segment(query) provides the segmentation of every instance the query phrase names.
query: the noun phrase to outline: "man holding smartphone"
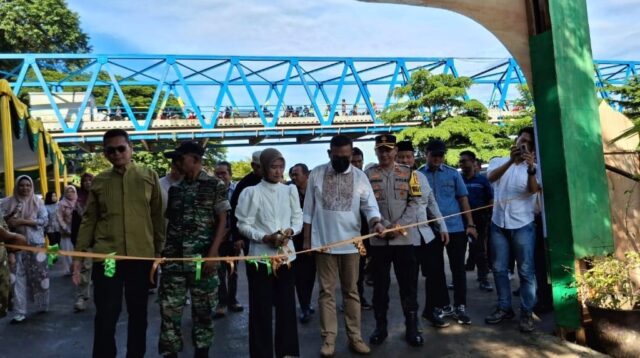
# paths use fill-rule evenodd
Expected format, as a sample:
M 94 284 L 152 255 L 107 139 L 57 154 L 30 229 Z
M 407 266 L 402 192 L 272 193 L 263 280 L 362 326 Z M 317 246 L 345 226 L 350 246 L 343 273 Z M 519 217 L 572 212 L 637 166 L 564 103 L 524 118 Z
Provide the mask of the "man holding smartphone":
M 494 188 L 494 207 L 490 232 L 493 272 L 498 298 L 498 304 L 494 312 L 484 319 L 487 324 L 496 324 L 515 316 L 511 306 L 511 289 L 508 274 L 508 265 L 510 252 L 514 253 L 518 268 L 520 283 L 521 306 L 520 331 L 529 332 L 534 330 L 532 312 L 536 298 L 536 286 L 534 254 L 536 236 L 534 217 L 536 194 L 540 189 L 535 156 L 535 139 L 533 127 L 526 127 L 520 130 L 515 144 L 511 149 L 510 157 L 492 159 L 489 164 L 488 177 Z

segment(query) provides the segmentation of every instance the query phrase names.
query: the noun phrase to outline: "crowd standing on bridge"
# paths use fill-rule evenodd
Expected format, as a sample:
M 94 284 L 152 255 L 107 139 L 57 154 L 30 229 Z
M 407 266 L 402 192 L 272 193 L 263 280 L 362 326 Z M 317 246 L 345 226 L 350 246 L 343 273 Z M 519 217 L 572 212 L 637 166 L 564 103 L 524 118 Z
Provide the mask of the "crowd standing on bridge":
M 249 349 L 251 357 L 300 356 L 296 314 L 296 292 L 300 308 L 299 324 L 308 324 L 315 312 L 311 298 L 317 276 L 320 333 L 322 337 L 321 356 L 334 356 L 338 328 L 337 311 L 344 311 L 344 322 L 351 351 L 368 355 L 371 349 L 362 337 L 361 310 L 373 309 L 376 325 L 368 337 L 369 345 L 382 345 L 388 335 L 387 322 L 391 265 L 395 272 L 405 324 L 405 341 L 416 348 L 424 344 L 418 317 L 418 273 L 425 277 L 426 299 L 421 316 L 437 328 L 448 327 L 447 316 L 452 316 L 459 324 L 470 325 L 466 297 L 466 272 L 477 266 L 479 289 L 493 291 L 488 276 L 490 264 L 498 294 L 497 308 L 484 321 L 490 325 L 512 318 L 509 260 L 515 258 L 520 278 L 520 330 L 527 333 L 534 329 L 532 314 L 536 301 L 536 276 L 534 251 L 537 244 L 535 217 L 540 181 L 536 167 L 533 129 L 522 129 L 508 158 L 493 158 L 485 178 L 473 152 L 463 151 L 458 162 L 463 174 L 442 162 L 447 149 L 443 141 L 433 140 L 426 146 L 426 165 L 416 169 L 413 144 L 389 134 L 375 137 L 376 162 L 363 170 L 364 156 L 348 136 L 338 135 L 331 139 L 327 163 L 311 169 L 301 162 L 289 168 L 290 183 L 284 183 L 285 159 L 277 149 L 269 148 L 252 154 L 252 171 L 237 184 L 231 181 L 231 164 L 219 162 L 212 176 L 203 169 L 204 148 L 194 142 L 185 142 L 166 156 L 172 160 L 170 173 L 160 180 L 154 171 L 131 162 L 132 147 L 126 130 L 110 130 L 103 136 L 104 154 L 114 168 L 95 177 L 83 175 L 81 188 L 67 187 L 60 203 L 49 193 L 45 204 L 35 196 L 31 177 L 18 176 L 14 194 L 3 201 L 0 219 L 0 242 L 44 248 L 46 232 L 50 244 L 60 243 L 63 249 L 146 258 L 188 258 L 192 261 L 166 261 L 161 265 L 158 290 L 162 324 L 157 348 L 162 356 L 176 357 L 183 347 L 181 324 L 184 306 L 191 304 L 193 320 L 192 335 L 196 358 L 208 356 L 213 340 L 213 320 L 244 309 L 236 297 L 238 262 L 197 261 L 206 257 L 245 255 L 276 259 L 245 262 L 249 289 Z M 124 295 L 128 313 L 127 357 L 143 357 L 146 352 L 147 312 L 152 260 L 117 260 L 111 273 L 102 259 L 75 257 L 67 270 L 78 287 L 75 310 L 84 311 L 88 298 L 89 281 L 93 281 L 95 310 L 93 357 L 114 357 L 116 353 L 115 331 Z M 49 286 L 47 255 L 43 252 L 15 251 L 7 254 L 4 245 L 0 244 L 0 318 L 7 313 L 9 290 L 13 297 L 14 324 L 27 320 L 27 300 L 34 302 L 38 311 L 48 310 Z M 446 248 L 454 284 L 447 286 L 443 255 Z M 373 233 L 362 245 L 339 245 L 341 241 Z M 373 307 L 365 299 L 364 282 L 373 284 Z M 334 293 L 339 280 L 342 295 L 340 303 Z M 275 332 L 271 309 L 275 306 Z M 466 265 L 467 242 L 471 248 Z M 453 288 L 453 307 L 448 295 Z

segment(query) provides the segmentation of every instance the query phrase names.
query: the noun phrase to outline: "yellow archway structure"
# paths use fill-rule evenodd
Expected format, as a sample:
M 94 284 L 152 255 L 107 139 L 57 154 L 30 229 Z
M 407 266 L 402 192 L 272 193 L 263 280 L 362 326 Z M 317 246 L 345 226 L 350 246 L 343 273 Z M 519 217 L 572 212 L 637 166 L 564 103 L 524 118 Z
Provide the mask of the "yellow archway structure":
M 0 80 L 0 117 L 2 136 L 2 160 L 0 164 L 0 170 L 4 172 L 5 188 L 5 194 L 10 196 L 13 191 L 14 185 L 15 169 L 28 170 L 38 168 L 40 178 L 40 189 L 43 196 L 48 190 L 47 164 L 52 163 L 56 195 L 60 196 L 60 172 L 64 172 L 64 181 L 67 182 L 65 160 L 64 156 L 57 144 L 45 129 L 40 121 L 30 118 L 27 106 L 20 101 L 13 93 L 9 84 L 6 80 Z M 35 157 L 32 152 L 38 153 Z

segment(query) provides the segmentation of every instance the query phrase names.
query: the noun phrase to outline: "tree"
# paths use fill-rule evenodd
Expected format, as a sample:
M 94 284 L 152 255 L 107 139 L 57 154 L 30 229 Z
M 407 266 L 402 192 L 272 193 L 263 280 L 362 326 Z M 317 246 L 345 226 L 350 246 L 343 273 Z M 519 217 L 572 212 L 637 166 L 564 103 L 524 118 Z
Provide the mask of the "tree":
M 160 177 L 164 176 L 169 171 L 172 161 L 164 156 L 164 151 L 148 151 L 143 149 L 142 144 L 138 143 L 134 143 L 134 151 L 132 157 L 133 161 L 140 165 L 150 168 L 157 172 Z M 79 173 L 87 172 L 95 175 L 112 167 L 104 156 L 101 149 L 97 149 L 92 153 L 83 153 L 79 159 L 74 159 L 71 152 L 67 150 L 65 154 L 70 161 L 79 162 L 75 170 Z M 206 171 L 213 172 L 216 163 L 225 159 L 226 152 L 226 148 L 217 146 L 217 143 L 211 142 L 207 145 L 203 159 L 203 167 Z M 176 147 L 178 143 L 174 143 L 170 148 Z
M 144 117 L 150 105 L 156 89 L 152 86 L 123 86 L 122 90 L 129 104 L 139 118 Z M 103 106 L 106 102 L 110 90 L 110 86 L 95 86 L 91 92 L 97 106 Z M 46 81 L 55 83 L 64 79 L 70 74 L 65 71 L 46 69 L 42 71 L 43 76 Z M 32 92 L 42 92 L 42 88 L 36 87 L 23 87 L 18 95 L 21 100 L 28 104 L 29 100 L 28 93 Z M 167 108 L 179 108 L 179 103 L 176 97 L 171 93 L 168 97 L 166 105 Z M 89 81 L 91 77 L 91 73 L 82 73 L 71 76 L 71 80 L 76 81 Z M 87 88 L 79 86 L 64 86 L 64 92 L 77 92 L 84 93 Z M 122 101 L 116 93 L 113 98 L 109 107 L 113 109 L 122 106 Z M 97 80 L 101 82 L 112 83 L 108 73 L 102 72 L 97 75 Z M 31 81 L 38 82 L 35 73 L 30 70 L 25 77 L 27 81 Z M 117 81 L 122 80 L 123 76 L 115 75 Z M 162 90 L 159 98 L 163 98 L 165 93 Z M 159 102 L 155 110 L 159 110 L 160 104 Z M 152 118 L 156 118 L 156 113 L 154 113 Z
M 230 163 L 232 167 L 232 178 L 234 181 L 238 181 L 248 174 L 252 171 L 251 163 L 251 159 L 244 159 L 246 160 L 233 161 Z
M 464 100 L 463 95 L 471 84 L 471 80 L 465 77 L 457 78 L 451 75 L 434 75 L 425 70 L 418 70 L 413 73 L 407 85 L 394 90 L 394 96 L 398 99 L 408 95 L 413 99 L 393 105 L 381 115 L 382 119 L 391 123 L 413 119 L 419 115 L 420 108 L 430 108 L 428 121 L 417 127 L 410 127 L 400 132 L 399 139 L 410 139 L 414 145 L 423 150 L 430 139 L 437 138 L 446 142 L 449 149 L 445 158 L 446 162 L 452 165 L 457 165 L 459 153 L 464 150 L 473 150 L 479 158 L 486 161 L 496 156 L 506 156 L 513 142 L 501 127 L 489 123 L 488 109 L 477 100 Z
M 621 86 L 607 85 L 606 89 L 617 97 L 610 101 L 617 104 L 623 108 L 623 113 L 629 118 L 633 120 L 640 119 L 640 76 L 634 76 L 629 80 L 627 84 Z
M 0 5 L 0 53 L 90 53 L 89 36 L 80 27 L 80 19 L 78 14 L 68 8 L 66 1 L 62 0 L 4 0 Z M 0 69 L 9 70 L 16 66 L 16 61 L 1 61 Z
M 401 101 L 388 107 L 382 114 L 385 121 L 392 123 L 419 117 L 423 117 L 434 127 L 447 118 L 451 116 L 454 109 L 463 107 L 465 103 L 463 97 L 473 81 L 467 77 L 456 77 L 450 74 L 433 74 L 426 70 L 422 69 L 413 72 L 407 85 L 393 89 L 393 96 Z
M 617 137 L 612 140 L 616 141 L 620 139 L 627 138 L 640 133 L 640 76 L 633 76 L 626 85 L 620 86 L 607 85 L 606 89 L 618 97 L 613 99 L 610 101 L 623 107 L 623 112 L 626 116 L 634 121 L 634 125 Z

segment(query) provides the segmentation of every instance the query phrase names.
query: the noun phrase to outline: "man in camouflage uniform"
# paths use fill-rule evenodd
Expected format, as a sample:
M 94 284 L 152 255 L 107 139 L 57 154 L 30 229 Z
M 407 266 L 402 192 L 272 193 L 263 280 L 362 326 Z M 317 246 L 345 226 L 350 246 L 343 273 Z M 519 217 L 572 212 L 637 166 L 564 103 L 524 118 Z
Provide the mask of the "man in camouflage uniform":
M 184 176 L 183 180 L 172 185 L 169 190 L 167 209 L 165 215 L 168 220 L 166 239 L 163 257 L 216 257 L 225 232 L 226 214 L 230 207 L 227 197 L 227 189 L 223 182 L 216 178 L 208 175 L 202 170 L 202 157 L 205 150 L 194 142 L 184 142 L 174 151 L 164 155 L 170 158 L 175 158 Z M 202 274 L 200 279 L 196 279 L 196 266 L 195 262 L 167 262 L 163 267 L 159 290 L 161 317 L 161 331 L 159 341 L 159 353 L 166 357 L 177 357 L 183 346 L 181 330 L 182 311 L 185 304 L 185 296 L 188 290 L 191 294 L 193 323 L 192 334 L 196 357 L 207 357 L 213 337 L 212 309 L 217 305 L 217 263 L 209 261 L 202 263 Z
M 387 337 L 387 313 L 389 301 L 390 274 L 391 264 L 393 264 L 399 288 L 402 307 L 405 317 L 405 340 L 412 346 L 423 346 L 423 338 L 418 331 L 417 322 L 417 263 L 411 238 L 407 236 L 408 232 L 404 230 L 390 233 L 382 237 L 372 237 L 370 242 L 372 259 L 372 274 L 374 283 L 373 302 L 376 327 L 370 338 L 370 343 L 374 345 L 380 345 Z M 398 164 L 394 161 L 397 153 L 395 135 L 380 135 L 375 138 L 375 149 L 379 164 L 374 165 L 365 171 L 370 182 L 382 216 L 381 224 L 387 228 L 391 228 L 415 223 L 419 207 L 417 198 L 421 196 L 421 189 L 414 176 L 416 175 L 409 166 Z
M 3 212 L 0 209 L 0 318 L 5 317 L 7 313 L 10 293 L 11 292 L 10 275 L 8 255 L 7 251 L 4 245 L 5 241 L 7 243 L 21 245 L 26 245 L 26 241 L 23 235 L 10 232 L 8 226 L 5 221 Z

